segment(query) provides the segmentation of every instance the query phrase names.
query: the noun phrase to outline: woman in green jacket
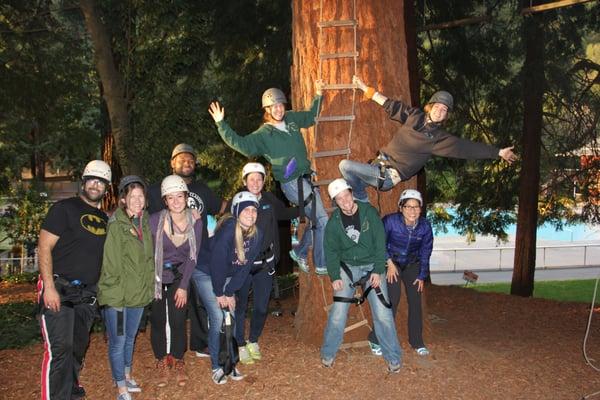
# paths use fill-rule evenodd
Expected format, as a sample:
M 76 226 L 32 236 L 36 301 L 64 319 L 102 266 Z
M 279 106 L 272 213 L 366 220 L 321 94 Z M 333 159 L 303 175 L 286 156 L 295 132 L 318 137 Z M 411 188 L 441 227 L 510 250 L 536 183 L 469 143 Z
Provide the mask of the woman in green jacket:
M 314 191 L 309 177 L 312 173 L 305 143 L 300 129 L 313 126 L 319 111 L 324 83 L 320 80 L 315 82 L 316 95 L 309 110 L 303 111 L 286 110 L 287 99 L 282 91 L 276 88 L 271 88 L 265 91 L 262 97 L 262 105 L 264 112 L 263 123 L 255 132 L 243 136 L 239 135 L 224 121 L 225 111 L 218 102 L 211 102 L 209 112 L 217 126 L 219 134 L 228 146 L 248 157 L 264 156 L 271 164 L 274 178 L 281 184 L 281 188 L 287 199 L 295 205 L 302 205 L 314 228 L 314 241 L 310 230 L 306 230 L 298 246 L 289 254 L 303 272 L 308 272 L 307 256 L 309 248 L 313 244 L 313 257 L 316 274 L 327 274 L 323 245 L 324 230 L 328 219 L 317 187 Z
M 154 290 L 154 277 L 153 244 L 148 222 L 148 214 L 145 210 L 146 203 L 145 184 L 140 177 L 131 175 L 123 178 L 119 185 L 119 206 L 109 221 L 107 237 L 104 249 L 102 270 L 98 285 L 98 301 L 101 306 L 108 338 L 108 352 L 113 378 L 118 390 L 117 400 L 131 400 L 130 392 L 138 392 L 142 390 L 131 375 L 132 360 L 135 338 L 144 307 L 152 301 Z

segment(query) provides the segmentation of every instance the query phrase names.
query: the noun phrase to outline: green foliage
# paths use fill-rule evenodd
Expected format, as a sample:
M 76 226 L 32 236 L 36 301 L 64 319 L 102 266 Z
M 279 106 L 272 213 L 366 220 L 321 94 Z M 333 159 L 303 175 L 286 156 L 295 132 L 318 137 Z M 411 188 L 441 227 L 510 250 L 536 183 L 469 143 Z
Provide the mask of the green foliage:
M 426 7 L 417 24 L 444 22 L 485 14 L 492 18 L 489 22 L 420 33 L 419 38 L 419 55 L 422 74 L 422 103 L 436 90 L 443 89 L 455 94 L 455 109 L 447 125 L 448 131 L 466 139 L 492 144 L 500 148 L 513 145 L 519 155 L 523 120 L 523 90 L 521 69 L 525 54 L 522 41 L 523 23 L 527 19 L 518 13 L 520 2 L 484 2 L 476 1 L 454 2 L 432 0 L 425 3 Z M 540 214 L 539 223 L 551 222 L 558 226 L 565 220 L 598 220 L 598 208 L 588 201 L 593 193 L 588 189 L 598 178 L 593 168 L 585 169 L 580 167 L 576 150 L 590 143 L 597 143 L 597 129 L 600 118 L 600 99 L 597 82 L 599 64 L 589 57 L 594 56 L 593 45 L 600 40 L 594 28 L 598 26 L 599 4 L 575 6 L 536 15 L 535 18 L 545 18 L 547 34 L 543 45 L 546 52 L 546 79 L 541 173 Z M 500 239 L 506 238 L 505 227 L 514 220 L 511 215 L 517 203 L 520 161 L 511 166 L 501 161 L 484 161 L 468 162 L 435 157 L 427 166 L 428 197 L 434 201 L 458 205 L 456 218 L 451 219 L 454 227 L 469 237 L 479 233 L 496 235 Z M 583 213 L 574 213 L 573 189 L 575 183 L 580 187 Z M 434 222 L 449 221 L 438 213 L 434 213 Z
M 35 312 L 37 305 L 33 302 L 20 302 L 14 303 L 0 304 L 0 350 L 15 348 L 21 348 L 36 343 L 40 342 L 41 338 L 40 330 L 38 322 L 35 317 Z
M 588 303 L 592 300 L 596 280 L 568 280 L 566 281 L 536 281 L 534 291 L 533 297 L 559 301 L 579 302 Z M 469 287 L 483 292 L 490 292 L 508 294 L 510 293 L 510 283 L 490 283 L 488 284 L 478 284 Z
M 37 281 L 39 274 L 38 272 L 24 272 L 22 273 L 12 274 L 1 276 L 0 274 L 0 282 L 7 282 L 13 284 L 30 283 L 34 283 Z
M 16 188 L 11 189 L 11 194 L 13 198 L 13 202 L 7 209 L 7 214 L 0 219 L 0 227 L 5 233 L 7 238 L 14 245 L 20 245 L 32 248 L 37 244 L 38 238 L 42 223 L 47 213 L 49 206 L 47 199 L 47 195 L 43 188 L 31 187 L 28 188 L 19 184 Z

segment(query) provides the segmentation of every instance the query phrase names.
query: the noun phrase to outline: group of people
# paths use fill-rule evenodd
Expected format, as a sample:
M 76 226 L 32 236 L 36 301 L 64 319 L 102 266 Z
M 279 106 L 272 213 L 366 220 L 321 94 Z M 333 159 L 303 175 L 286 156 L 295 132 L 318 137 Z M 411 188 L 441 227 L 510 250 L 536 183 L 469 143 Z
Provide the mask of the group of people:
M 215 101 L 208 109 L 224 142 L 247 157 L 265 157 L 286 198 L 296 207 L 288 208 L 272 194 L 263 191 L 266 174 L 264 165 L 250 161 L 241 171 L 245 189 L 237 193 L 227 207 L 206 185 L 194 179 L 196 156 L 193 147 L 182 143 L 174 148 L 171 159 L 172 174 L 150 188 L 140 176 L 124 176 L 118 184 L 118 207 L 109 218 L 99 207 L 112 179 L 111 169 L 104 161 L 93 160 L 83 169 L 81 195 L 54 203 L 42 226 L 39 241 L 40 279 L 38 284 L 40 319 L 45 348 L 42 369 L 42 399 L 78 399 L 86 395 L 78 380 L 98 304 L 101 308 L 108 339 L 108 356 L 118 400 L 127 400 L 141 389 L 132 374 L 133 347 L 146 307 L 150 305 L 151 342 L 156 362 L 157 385 L 166 386 L 173 370 L 178 386 L 187 383 L 184 358 L 187 347 L 186 318 L 191 319 L 190 348 L 200 357 L 210 357 L 212 382 L 219 384 L 245 377 L 237 368 L 225 372 L 219 359 L 221 330 L 226 310 L 235 315 L 235 333 L 241 362 L 248 365 L 262 358 L 258 342 L 265 324 L 275 268 L 280 256 L 277 221 L 306 215 L 310 223 L 297 247 L 289 253 L 301 271 L 309 272 L 307 255 L 311 245 L 316 274 L 329 275 L 334 294 L 321 350 L 321 363 L 331 368 L 340 345 L 350 304 L 355 301 L 354 288 L 360 284 L 372 310 L 375 328 L 369 337 L 373 354 L 382 355 L 390 372 L 400 372 L 403 358 L 394 321 L 403 281 L 409 300 L 409 343 L 420 356 L 429 354 L 422 337 L 421 295 L 428 273 L 433 240 L 431 227 L 422 214 L 423 198 L 417 190 L 405 190 L 399 198 L 398 211 L 382 219 L 368 201 L 366 186 L 385 191 L 416 174 L 432 154 L 464 158 L 502 158 L 510 163 L 516 159 L 511 147 L 502 149 L 457 138 L 441 128 L 454 104 L 448 92 L 437 92 L 423 110 L 387 98 L 355 77 L 355 85 L 381 106 L 402 126 L 372 164 L 345 160 L 340 163 L 340 177 L 328 185 L 328 194 L 337 207 L 329 219 L 318 191 L 312 184 L 310 163 L 300 129 L 313 126 L 321 102 L 323 82 L 316 81 L 316 96 L 309 111 L 286 111 L 286 97 L 280 89 L 268 89 L 262 96 L 263 124 L 252 134 L 240 136 L 224 121 L 225 109 Z M 230 212 L 220 219 L 214 235 L 209 235 L 206 216 L 220 214 L 226 209 Z M 250 288 L 253 294 L 253 309 L 248 338 L 244 329 Z

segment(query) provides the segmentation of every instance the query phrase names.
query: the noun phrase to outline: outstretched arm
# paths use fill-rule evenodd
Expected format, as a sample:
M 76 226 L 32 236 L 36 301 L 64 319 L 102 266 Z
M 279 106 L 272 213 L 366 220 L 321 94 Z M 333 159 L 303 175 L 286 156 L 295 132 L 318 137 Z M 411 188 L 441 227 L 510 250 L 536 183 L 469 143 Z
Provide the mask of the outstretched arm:
M 364 97 L 372 100 L 382 106 L 388 98 L 381 93 L 377 92 L 375 88 L 367 86 L 356 74 L 353 78 L 353 83 L 357 85 L 358 88 L 364 92 Z
M 239 135 L 224 121 L 225 109 L 217 102 L 212 102 L 209 107 L 208 112 L 214 120 L 217 126 L 219 135 L 220 135 L 227 145 L 246 156 L 250 156 L 263 155 L 264 151 L 261 141 L 260 136 L 251 134 L 244 136 Z

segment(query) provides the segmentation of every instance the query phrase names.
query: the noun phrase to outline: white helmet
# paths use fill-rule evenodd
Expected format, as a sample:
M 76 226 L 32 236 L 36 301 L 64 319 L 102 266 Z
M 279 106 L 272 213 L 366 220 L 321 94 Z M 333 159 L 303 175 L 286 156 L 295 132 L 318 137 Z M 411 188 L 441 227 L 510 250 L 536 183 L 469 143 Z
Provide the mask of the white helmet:
M 266 172 L 264 167 L 261 163 L 251 162 L 246 164 L 243 168 L 242 173 L 242 178 L 245 179 L 248 174 L 256 172 L 261 173 L 264 177 L 266 176 Z
M 92 177 L 99 178 L 106 181 L 107 183 L 111 182 L 112 175 L 110 166 L 105 162 L 101 160 L 91 160 L 86 166 L 83 172 L 82 177 L 84 179 Z
M 341 192 L 348 189 L 348 190 L 352 190 L 351 186 L 343 179 L 342 178 L 338 178 L 331 182 L 328 186 L 328 191 L 329 195 L 332 200 Z
M 405 189 L 401 194 L 398 203 L 398 207 L 400 207 L 404 200 L 413 199 L 417 200 L 421 206 L 423 205 L 423 201 L 421 193 L 419 191 L 412 189 Z
M 236 194 L 232 199 L 231 212 L 237 218 L 241 212 L 248 206 L 253 206 L 258 209 L 259 203 L 257 196 L 247 191 L 243 191 Z
M 262 108 L 268 107 L 278 103 L 288 103 L 284 93 L 280 89 L 276 88 L 270 88 L 265 91 L 262 96 Z
M 187 185 L 181 176 L 175 175 L 169 175 L 162 180 L 161 187 L 161 198 L 169 194 L 179 192 L 188 192 Z

